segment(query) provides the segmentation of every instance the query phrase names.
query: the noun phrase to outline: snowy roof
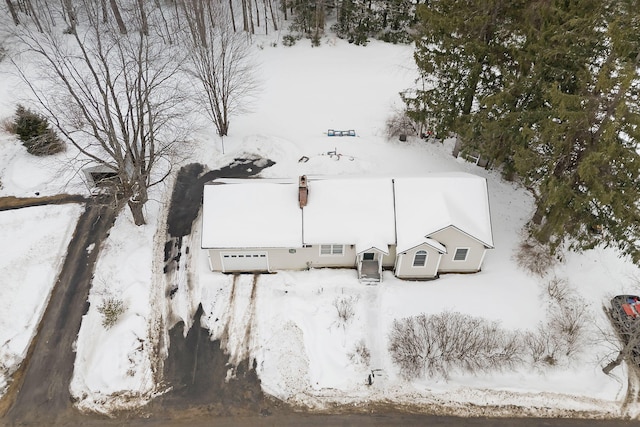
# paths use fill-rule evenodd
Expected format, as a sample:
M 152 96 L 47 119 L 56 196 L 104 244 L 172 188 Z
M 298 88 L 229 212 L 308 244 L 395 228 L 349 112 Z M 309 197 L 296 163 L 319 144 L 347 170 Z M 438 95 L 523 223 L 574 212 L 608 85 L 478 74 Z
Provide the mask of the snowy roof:
M 279 180 L 246 179 L 242 180 L 220 180 L 204 186 L 203 201 L 202 248 L 222 248 L 299 247 L 302 240 L 302 212 L 297 203 L 297 182 Z
M 373 248 L 388 254 L 388 246 L 395 243 L 395 225 L 393 191 L 393 183 L 391 179 L 375 178 L 308 178 L 308 203 L 304 210 L 303 236 L 305 244 L 355 244 L 357 253 Z
M 374 248 L 389 254 L 389 245 L 397 244 L 397 251 L 402 252 L 426 243 L 444 254 L 447 250 L 442 244 L 431 238 L 434 233 L 448 227 L 455 227 L 488 247 L 493 245 L 486 179 L 471 174 L 455 173 L 412 178 L 359 178 L 337 177 L 331 178 L 313 177 L 307 178 L 308 192 L 307 205 L 301 210 L 298 201 L 298 180 L 255 179 L 227 179 L 214 181 L 204 187 L 202 248 L 259 248 L 300 247 L 304 244 L 338 244 L 355 245 L 357 254 Z
M 448 227 L 453 226 L 489 247 L 493 247 L 493 242 L 486 179 L 474 175 L 463 173 L 450 173 L 417 178 L 399 178 L 395 180 L 397 248 L 399 253 L 423 243 L 431 244 L 428 238 L 436 232 Z

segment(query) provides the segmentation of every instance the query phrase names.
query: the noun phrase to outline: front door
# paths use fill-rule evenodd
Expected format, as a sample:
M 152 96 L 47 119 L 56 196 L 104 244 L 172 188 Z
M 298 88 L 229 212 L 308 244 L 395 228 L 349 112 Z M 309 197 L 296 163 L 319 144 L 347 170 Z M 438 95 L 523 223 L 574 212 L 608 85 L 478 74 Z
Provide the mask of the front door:
M 368 252 L 366 253 L 362 253 L 361 257 L 361 261 L 359 264 L 359 279 L 363 281 L 372 282 L 380 282 L 380 263 L 381 259 L 376 260 L 376 254 L 373 252 Z

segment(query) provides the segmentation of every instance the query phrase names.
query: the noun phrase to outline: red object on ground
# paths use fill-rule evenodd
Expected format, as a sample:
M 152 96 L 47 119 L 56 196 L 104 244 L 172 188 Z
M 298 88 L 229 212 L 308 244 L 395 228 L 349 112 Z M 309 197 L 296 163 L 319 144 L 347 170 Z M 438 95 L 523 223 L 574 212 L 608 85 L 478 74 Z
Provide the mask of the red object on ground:
M 622 307 L 626 314 L 631 317 L 635 318 L 638 316 L 638 312 L 636 311 L 635 307 L 633 307 L 629 304 L 622 304 Z

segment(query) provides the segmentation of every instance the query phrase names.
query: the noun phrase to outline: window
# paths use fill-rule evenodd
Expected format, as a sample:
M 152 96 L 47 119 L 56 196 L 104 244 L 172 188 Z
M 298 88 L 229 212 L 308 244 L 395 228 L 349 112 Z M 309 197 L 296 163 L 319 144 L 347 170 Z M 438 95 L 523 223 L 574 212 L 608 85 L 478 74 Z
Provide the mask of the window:
M 469 249 L 467 248 L 457 248 L 453 258 L 454 261 L 465 261 L 467 257 Z
M 423 267 L 426 265 L 427 253 L 426 251 L 420 250 L 415 253 L 412 266 L 415 267 Z
M 320 245 L 320 255 L 343 255 L 344 251 L 344 246 L 342 245 Z

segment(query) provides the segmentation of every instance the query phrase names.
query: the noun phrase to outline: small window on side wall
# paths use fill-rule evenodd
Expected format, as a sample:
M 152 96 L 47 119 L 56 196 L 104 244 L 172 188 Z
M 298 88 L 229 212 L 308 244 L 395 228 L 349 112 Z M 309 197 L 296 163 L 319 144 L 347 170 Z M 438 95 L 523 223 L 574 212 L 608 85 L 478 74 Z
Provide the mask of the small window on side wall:
M 424 267 L 426 264 L 427 256 L 427 252 L 422 250 L 420 250 L 415 253 L 412 266 L 415 267 Z
M 457 248 L 453 258 L 454 261 L 466 261 L 469 250 L 468 248 Z

